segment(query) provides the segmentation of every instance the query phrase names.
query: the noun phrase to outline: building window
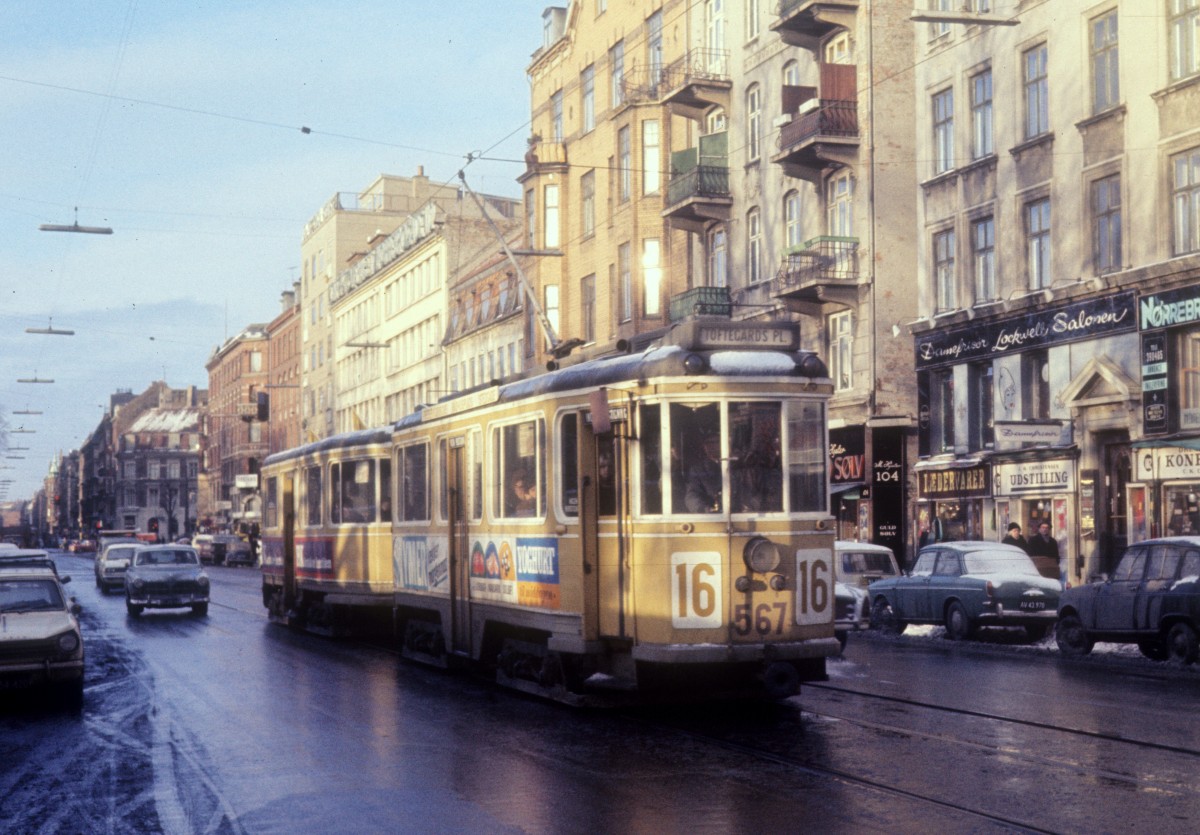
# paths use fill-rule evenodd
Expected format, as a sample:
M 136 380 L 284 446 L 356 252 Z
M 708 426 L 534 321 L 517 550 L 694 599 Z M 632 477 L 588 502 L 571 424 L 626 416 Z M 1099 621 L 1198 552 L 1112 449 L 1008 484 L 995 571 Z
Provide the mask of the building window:
M 611 77 L 611 89 L 610 94 L 611 106 L 615 108 L 621 105 L 623 98 L 624 52 L 624 46 L 623 41 L 618 41 L 609 51 L 609 62 Z
M 552 329 L 556 335 L 560 333 L 560 316 L 559 289 L 558 285 L 552 284 L 544 285 L 543 292 L 543 300 L 544 314 Z
M 759 0 L 746 0 L 746 36 L 747 40 L 755 38 L 759 35 L 760 20 L 760 4 Z
M 998 297 L 995 268 L 995 229 L 994 218 L 988 217 L 972 222 L 972 248 L 975 285 L 975 303 L 995 301 Z
M 560 89 L 551 96 L 552 122 L 552 142 L 561 143 L 564 137 L 563 114 L 563 94 Z
M 953 89 L 946 89 L 933 95 L 931 104 L 933 125 L 934 174 L 939 175 L 954 168 L 954 150 Z
M 581 282 L 581 336 L 585 342 L 593 342 L 595 338 L 595 274 L 583 278 Z
M 722 227 L 718 227 L 710 232 L 708 236 L 708 286 L 728 287 L 727 246 L 727 231 Z
M 791 190 L 784 196 L 784 208 L 786 244 L 789 250 L 799 247 L 803 243 L 802 228 L 801 200 L 799 191 Z
M 632 285 L 631 254 L 631 245 L 628 241 L 618 246 L 619 299 L 620 309 L 620 322 L 630 321 L 632 317 L 632 300 L 633 296 Z
M 1035 290 L 1047 288 L 1051 284 L 1050 267 L 1050 202 L 1048 197 L 1026 204 L 1026 233 L 1028 260 L 1029 288 Z
M 993 366 L 989 363 L 968 366 L 970 393 L 968 400 L 969 418 L 969 446 L 972 451 L 991 449 L 994 445 L 994 405 Z
M 955 443 L 953 369 L 947 368 L 930 372 L 930 448 L 934 453 L 953 452 Z
M 1179 337 L 1180 378 L 1180 430 L 1194 430 L 1200 427 L 1200 331 L 1193 330 L 1182 333 Z
M 1025 52 L 1023 56 L 1025 107 L 1025 138 L 1029 139 L 1047 133 L 1049 129 L 1048 88 L 1047 70 L 1048 48 L 1044 43 Z
M 648 238 L 643 241 L 642 265 L 643 271 L 644 317 L 656 317 L 661 315 L 662 271 L 661 258 L 661 247 L 660 240 L 656 238 Z
M 936 233 L 933 237 L 933 252 L 935 287 L 936 312 L 952 311 L 957 306 L 955 274 L 955 235 L 953 229 Z
M 1099 274 L 1113 272 L 1121 269 L 1122 259 L 1121 199 L 1120 175 L 1113 175 L 1093 182 L 1091 189 L 1091 205 L 1093 220 L 1093 253 L 1095 270 Z
M 661 11 L 657 11 L 647 19 L 647 64 L 650 71 L 649 83 L 655 89 L 659 83 L 663 62 L 663 23 Z
M 972 77 L 971 82 L 972 98 L 971 102 L 972 114 L 972 159 L 979 159 L 994 153 L 992 73 L 990 69 L 979 73 Z
M 261 351 L 252 351 L 248 353 L 248 368 L 249 372 L 254 373 L 262 372 L 263 368 L 262 355 Z
M 1050 374 L 1048 354 L 1045 350 L 1027 352 L 1022 356 L 1023 402 L 1023 419 L 1050 419 Z
M 798 61 L 792 60 L 785 63 L 782 73 L 782 82 L 785 87 L 791 87 L 800 86 L 800 71 Z
M 761 106 L 761 93 L 758 85 L 753 85 L 747 91 L 745 100 L 747 117 L 746 126 L 746 141 L 748 160 L 753 161 L 757 160 L 760 154 Z
M 628 202 L 631 196 L 631 145 L 630 128 L 626 126 L 619 129 L 618 134 L 618 165 L 619 187 L 619 202 Z
M 752 208 L 747 215 L 747 241 L 746 266 L 747 284 L 755 284 L 762 280 L 761 248 L 762 244 L 761 216 L 758 208 Z
M 528 189 L 525 194 L 527 245 L 533 249 L 537 249 L 536 234 L 536 218 L 537 214 L 536 207 L 535 191 L 532 189 Z
M 560 243 L 559 212 L 559 185 L 547 185 L 544 189 L 544 246 L 548 249 L 553 249 L 558 247 Z
M 1200 147 L 1188 150 L 1172 159 L 1173 182 L 1172 191 L 1174 222 L 1174 254 L 1179 255 L 1200 250 Z
M 1091 21 L 1091 58 L 1093 93 L 1093 112 L 1098 113 L 1114 106 L 1119 102 L 1118 43 L 1118 19 L 1116 9 L 1111 11 Z
M 1169 0 L 1169 22 L 1171 74 L 1172 81 L 1187 78 L 1200 72 L 1200 0 Z
M 842 311 L 829 316 L 827 322 L 828 344 L 828 355 L 831 363 L 830 372 L 836 391 L 851 390 L 853 383 L 852 353 L 853 349 L 852 311 Z
M 660 137 L 660 124 L 658 120 L 646 120 L 642 122 L 643 188 L 643 195 L 659 193 L 661 186 Z
M 930 31 L 930 39 L 932 40 L 948 34 L 950 23 L 943 21 L 929 23 Z M 950 11 L 953 9 L 951 0 L 930 0 L 930 4 L 929 9 L 937 11 Z
M 602 14 L 606 11 L 607 5 L 607 0 L 596 0 L 596 17 Z
M 721 66 L 722 60 L 721 56 L 725 48 L 725 24 L 723 10 L 724 0 L 705 0 L 705 16 L 706 42 L 709 53 L 709 64 L 708 69 L 719 74 L 725 74 L 725 68 Z
M 595 129 L 595 75 L 594 66 L 588 65 L 581 74 L 581 105 L 583 125 L 583 132 L 587 133 Z
M 853 181 L 848 171 L 843 171 L 828 180 L 826 186 L 827 224 L 827 233 L 832 236 L 854 237 L 853 212 Z
M 595 232 L 595 171 L 589 171 L 581 177 L 581 224 L 582 234 L 585 238 L 592 237 Z

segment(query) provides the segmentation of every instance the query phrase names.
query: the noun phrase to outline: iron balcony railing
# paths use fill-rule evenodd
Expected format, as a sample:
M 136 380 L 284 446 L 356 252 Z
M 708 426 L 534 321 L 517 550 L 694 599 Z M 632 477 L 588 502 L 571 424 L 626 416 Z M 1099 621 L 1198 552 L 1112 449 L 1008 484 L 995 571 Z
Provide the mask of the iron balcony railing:
M 669 304 L 669 314 L 671 322 L 677 322 L 694 315 L 718 316 L 729 317 L 732 313 L 732 302 L 729 287 L 703 286 L 693 288 L 671 297 Z
M 856 138 L 859 134 L 857 119 L 857 102 L 853 101 L 821 99 L 817 108 L 799 115 L 781 128 L 778 138 L 779 150 L 784 151 L 821 137 L 845 137 Z
M 856 282 L 859 276 L 857 251 L 859 244 L 857 237 L 820 236 L 806 241 L 801 250 L 786 253 L 776 279 L 778 291 L 782 293 L 822 284 Z
M 670 179 L 667 190 L 667 206 L 673 206 L 691 198 L 727 198 L 731 197 L 729 183 L 729 168 L 724 166 L 715 166 L 699 165 L 687 171 L 677 174 Z
M 729 50 L 693 49 L 660 72 L 658 80 L 665 89 L 672 90 L 691 83 L 721 81 L 730 81 L 729 68 Z

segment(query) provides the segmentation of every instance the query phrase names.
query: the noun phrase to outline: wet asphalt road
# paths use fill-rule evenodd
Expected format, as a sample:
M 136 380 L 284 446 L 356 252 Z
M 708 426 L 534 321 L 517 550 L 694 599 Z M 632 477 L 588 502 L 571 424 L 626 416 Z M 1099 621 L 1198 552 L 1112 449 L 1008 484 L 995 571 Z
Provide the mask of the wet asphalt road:
M 1166 668 L 1121 652 L 1078 663 L 1060 659 L 1051 644 L 1012 647 L 1004 636 L 978 644 L 952 644 L 928 634 L 891 641 L 853 635 L 845 657 L 830 664 L 831 681 L 779 706 L 750 705 L 611 713 L 578 712 L 512 694 L 467 678 L 400 663 L 388 651 L 297 634 L 265 623 L 255 571 L 213 568 L 213 603 L 206 618 L 175 610 L 128 618 L 119 595 L 103 596 L 93 587 L 90 558 L 63 555 L 58 560 L 82 606 L 88 661 L 84 709 L 78 716 L 36 697 L 0 699 L 0 832 L 734 832 L 1125 831 L 1192 832 L 1200 830 L 1200 739 L 1193 718 L 1200 707 L 1200 671 Z

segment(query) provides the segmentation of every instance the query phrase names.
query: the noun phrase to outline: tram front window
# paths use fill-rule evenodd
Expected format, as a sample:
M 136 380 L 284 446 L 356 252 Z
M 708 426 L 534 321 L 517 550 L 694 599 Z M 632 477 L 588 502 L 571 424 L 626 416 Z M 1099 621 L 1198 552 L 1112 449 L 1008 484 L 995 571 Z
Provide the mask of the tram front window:
M 780 424 L 781 404 L 777 402 L 731 403 L 729 414 L 730 436 L 731 495 L 734 512 L 778 512 L 783 510 L 783 493 L 782 460 L 780 446 Z
M 674 513 L 716 513 L 723 509 L 723 479 L 721 461 L 721 433 L 719 405 L 715 403 L 675 403 L 670 406 L 672 509 Z

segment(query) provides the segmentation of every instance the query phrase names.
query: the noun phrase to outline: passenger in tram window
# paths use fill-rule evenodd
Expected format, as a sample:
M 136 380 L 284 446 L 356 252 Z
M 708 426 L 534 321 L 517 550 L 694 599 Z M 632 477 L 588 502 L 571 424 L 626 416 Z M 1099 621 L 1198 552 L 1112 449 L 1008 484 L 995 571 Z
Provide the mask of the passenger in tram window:
M 537 494 L 536 485 L 526 472 L 518 469 L 511 478 L 509 505 L 510 511 L 509 515 L 521 517 L 532 517 L 536 511 L 536 500 Z
M 688 511 L 694 513 L 706 513 L 719 512 L 721 508 L 722 477 L 720 459 L 720 436 L 716 433 L 707 433 L 703 438 L 700 447 L 701 453 L 698 458 L 688 469 L 685 502 Z
M 610 445 L 610 449 L 600 452 L 597 463 L 598 479 L 598 486 L 599 514 L 607 516 L 616 514 L 616 488 L 615 475 L 613 467 L 613 456 Z

